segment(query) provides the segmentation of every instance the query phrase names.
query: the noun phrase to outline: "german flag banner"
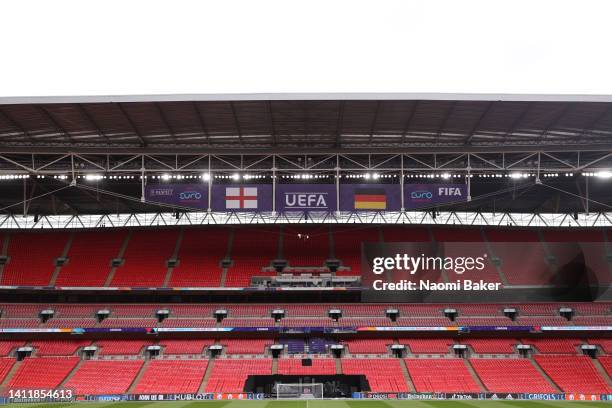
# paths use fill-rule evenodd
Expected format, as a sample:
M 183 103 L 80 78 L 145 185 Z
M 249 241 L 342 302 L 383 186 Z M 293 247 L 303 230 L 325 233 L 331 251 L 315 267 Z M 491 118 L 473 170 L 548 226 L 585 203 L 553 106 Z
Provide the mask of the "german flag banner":
M 385 189 L 379 188 L 356 188 L 354 195 L 354 209 L 373 210 L 386 210 L 387 204 L 387 198 Z
M 401 207 L 401 190 L 399 184 L 380 184 L 344 184 L 340 186 L 340 211 L 399 211 Z

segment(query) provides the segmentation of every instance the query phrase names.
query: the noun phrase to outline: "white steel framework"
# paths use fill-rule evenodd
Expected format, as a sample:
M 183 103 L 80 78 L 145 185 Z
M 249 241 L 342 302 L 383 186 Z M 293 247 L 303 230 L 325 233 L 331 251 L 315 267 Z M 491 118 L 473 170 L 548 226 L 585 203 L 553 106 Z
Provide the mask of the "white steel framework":
M 494 226 L 504 227 L 535 227 L 607 228 L 612 227 L 612 212 L 584 213 L 574 215 L 559 213 L 546 213 L 540 214 L 500 212 L 496 213 L 447 211 L 443 212 L 417 211 L 407 212 L 361 212 L 315 213 L 294 212 L 290 214 L 252 213 L 191 212 L 175 214 L 165 212 L 104 215 L 60 215 L 26 216 L 6 214 L 0 216 L 0 229 L 71 229 L 180 226 L 213 225 L 301 224 L 379 224 L 412 225 Z

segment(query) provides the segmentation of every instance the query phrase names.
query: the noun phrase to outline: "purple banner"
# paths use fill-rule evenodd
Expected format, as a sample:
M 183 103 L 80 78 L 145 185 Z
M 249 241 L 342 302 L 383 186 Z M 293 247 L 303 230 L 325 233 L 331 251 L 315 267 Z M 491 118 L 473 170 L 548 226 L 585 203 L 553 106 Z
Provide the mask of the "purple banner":
M 405 209 L 412 209 L 425 208 L 434 205 L 445 204 L 457 202 L 467 201 L 467 185 L 463 184 L 457 184 L 446 183 L 442 184 L 404 184 L 404 193 Z
M 399 184 L 345 184 L 340 186 L 340 211 L 399 211 L 401 208 L 401 190 Z
M 213 184 L 212 189 L 212 197 L 211 206 L 213 211 L 228 212 L 226 211 L 253 212 L 268 212 L 272 211 L 272 185 L 268 184 L 227 184 L 223 185 L 219 184 Z
M 208 188 L 207 184 L 152 184 L 145 187 L 145 195 L 146 201 L 151 202 L 167 204 L 200 209 L 208 209 Z
M 335 184 L 278 184 L 276 187 L 276 208 L 278 212 L 297 211 L 316 211 L 331 212 L 337 210 L 336 189 Z

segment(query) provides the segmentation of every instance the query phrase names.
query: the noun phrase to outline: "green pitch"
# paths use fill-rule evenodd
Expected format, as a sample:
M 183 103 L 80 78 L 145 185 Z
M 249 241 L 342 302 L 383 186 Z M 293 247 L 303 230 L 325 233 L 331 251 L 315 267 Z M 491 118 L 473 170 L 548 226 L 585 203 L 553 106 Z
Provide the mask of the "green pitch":
M 549 408 L 562 407 L 566 408 L 593 407 L 612 407 L 611 402 L 539 401 L 484 401 L 480 400 L 464 401 L 407 401 L 387 400 L 383 401 L 377 400 L 325 400 L 293 401 L 279 401 L 270 400 L 266 401 L 208 401 L 186 402 L 119 402 L 101 403 L 93 402 L 71 403 L 41 404 L 10 404 L 6 407 L 25 408 L 71 408 L 78 404 L 83 408 L 219 408 L 360 408 L 514 408 Z

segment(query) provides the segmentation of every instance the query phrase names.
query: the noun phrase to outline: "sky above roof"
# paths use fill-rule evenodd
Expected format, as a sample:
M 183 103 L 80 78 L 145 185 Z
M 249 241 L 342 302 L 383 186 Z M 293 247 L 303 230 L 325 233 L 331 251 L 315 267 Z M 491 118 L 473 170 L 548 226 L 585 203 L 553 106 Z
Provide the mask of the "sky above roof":
M 353 92 L 579 94 L 612 94 L 612 55 L 610 51 L 612 2 L 605 0 L 499 0 L 495 1 L 327 0 L 292 1 L 280 0 L 167 1 L 151 0 L 8 0 L 0 2 L 0 36 L 2 43 L 0 62 L 0 97 L 29 96 L 92 95 Z

